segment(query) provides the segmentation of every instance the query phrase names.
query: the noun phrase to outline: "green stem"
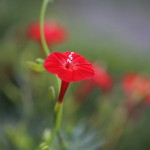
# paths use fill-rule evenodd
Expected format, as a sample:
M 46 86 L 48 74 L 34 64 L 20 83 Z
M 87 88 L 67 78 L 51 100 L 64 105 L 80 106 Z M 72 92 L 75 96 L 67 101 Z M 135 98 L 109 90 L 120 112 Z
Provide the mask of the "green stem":
M 57 103 L 55 108 L 56 116 L 55 125 L 50 137 L 47 141 L 41 144 L 39 148 L 41 150 L 48 150 L 50 147 L 59 129 L 61 125 L 62 115 L 62 109 L 63 107 L 61 103 Z M 43 0 L 42 7 L 41 6 L 40 21 L 40 27 L 41 39 L 41 43 L 44 51 L 47 57 L 50 53 L 50 51 L 46 42 L 44 34 L 44 19 L 46 11 L 47 5 L 48 7 L 48 2 L 53 2 L 53 0 Z M 56 76 L 58 87 L 59 89 L 60 85 L 60 81 L 57 76 Z
M 48 150 L 50 147 L 53 141 L 56 136 L 57 132 L 58 132 L 61 125 L 62 115 L 62 111 L 63 107 L 62 103 L 57 103 L 55 108 L 56 116 L 55 125 L 50 137 L 47 141 L 40 145 L 40 150 Z
M 57 86 L 59 92 L 60 90 L 61 82 L 59 78 L 57 77 L 59 76 L 55 76 L 57 81 Z
M 55 109 L 56 113 L 56 117 L 55 126 L 50 138 L 47 142 L 47 143 L 49 146 L 49 148 L 56 135 L 61 125 L 62 115 L 62 111 L 63 105 L 59 103 L 57 103 L 56 106 L 56 111 Z
M 66 150 L 66 147 L 64 142 L 59 132 L 58 131 L 57 137 L 58 135 L 58 140 L 62 150 Z
M 46 42 L 44 34 L 44 19 L 47 7 L 49 2 L 53 2 L 55 0 L 43 0 L 42 7 L 41 6 L 40 20 L 40 27 L 41 39 L 41 43 L 44 51 L 47 57 L 50 53 L 50 51 Z M 56 76 L 57 83 L 58 85 L 58 90 L 60 86 L 60 81 L 58 77 Z
M 46 9 L 48 5 L 49 2 L 51 1 L 52 3 L 53 0 L 43 0 L 42 7 L 41 6 L 40 20 L 40 27 L 41 39 L 41 43 L 44 51 L 47 57 L 50 53 L 50 52 L 47 44 L 45 39 L 44 32 L 44 19 L 46 11 Z

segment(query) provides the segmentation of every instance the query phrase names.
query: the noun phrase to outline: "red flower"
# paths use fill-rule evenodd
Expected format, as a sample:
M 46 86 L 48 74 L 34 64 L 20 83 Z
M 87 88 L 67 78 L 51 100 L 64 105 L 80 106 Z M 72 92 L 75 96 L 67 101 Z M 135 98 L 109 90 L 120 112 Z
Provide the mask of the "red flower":
M 146 95 L 150 94 L 150 79 L 144 76 L 136 74 L 129 74 L 125 76 L 124 75 L 122 82 L 123 89 L 124 89 L 127 94 L 135 94 L 139 96 L 148 96 Z
M 49 72 L 53 74 L 56 74 L 62 81 L 60 94 L 58 100 L 61 103 L 63 99 L 64 95 L 69 84 L 69 82 L 75 82 L 91 78 L 94 74 L 94 71 L 92 66 L 84 57 L 77 53 L 73 52 L 68 52 L 62 53 L 58 52 L 54 52 L 46 58 L 44 65 L 45 69 Z
M 150 79 L 147 77 L 146 76 L 134 73 L 130 74 L 128 74 L 123 77 L 122 82 L 122 86 L 124 90 L 127 94 L 128 96 L 128 100 L 126 102 L 127 110 L 128 110 L 130 115 L 134 115 L 136 114 L 132 114 L 136 112 L 137 114 L 137 111 L 141 110 L 141 109 L 144 105 L 142 104 L 148 104 L 149 106 L 150 102 Z
M 94 71 L 94 75 L 91 79 L 84 82 L 83 82 L 77 90 L 75 94 L 75 95 L 77 98 L 77 100 L 81 101 L 85 100 L 89 93 L 93 91 L 92 90 L 96 87 L 100 87 L 99 88 L 104 91 L 108 91 L 112 88 L 113 84 L 113 81 L 111 76 L 102 65 L 96 64 L 93 65 Z
M 111 89 L 113 85 L 113 81 L 111 76 L 110 75 L 106 70 L 106 69 L 101 66 L 97 64 L 95 64 L 94 67 L 95 74 L 92 79 L 95 84 L 103 90 L 106 91 Z
M 45 39 L 47 43 L 47 44 L 51 46 L 52 45 L 61 43 L 65 41 L 67 37 L 67 32 L 61 25 L 56 22 L 52 21 L 46 21 L 44 24 L 44 29 Z M 40 26 L 39 22 L 35 22 L 29 26 L 28 30 L 28 34 L 29 38 L 33 39 L 34 40 L 39 43 L 41 43 L 41 39 Z
M 134 84 L 137 82 L 135 82 L 138 76 L 136 75 L 138 74 L 127 74 L 129 75 L 125 75 L 122 80 L 122 84 L 123 88 L 127 94 L 128 93 L 129 93 L 133 91 Z
M 146 102 L 144 103 L 150 105 L 150 95 L 148 95 L 145 100 L 144 102 Z

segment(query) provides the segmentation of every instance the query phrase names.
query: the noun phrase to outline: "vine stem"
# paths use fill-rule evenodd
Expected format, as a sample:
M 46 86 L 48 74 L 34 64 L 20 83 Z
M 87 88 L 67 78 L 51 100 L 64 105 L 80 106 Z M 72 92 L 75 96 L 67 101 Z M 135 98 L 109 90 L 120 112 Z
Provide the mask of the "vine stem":
M 43 0 L 43 1 L 40 14 L 40 27 L 41 41 L 42 46 L 44 51 L 47 57 L 50 53 L 50 51 L 46 42 L 44 34 L 44 19 L 47 7 L 49 2 L 53 2 L 55 0 Z M 60 86 L 60 81 L 58 77 L 56 76 L 57 83 L 58 87 L 58 91 Z
M 62 111 L 63 107 L 62 103 L 58 103 L 57 101 L 55 108 L 55 123 L 54 128 L 49 139 L 40 145 L 39 149 L 42 150 L 48 150 L 50 147 L 54 139 L 55 138 L 58 131 L 61 125 L 62 115 Z M 47 7 L 49 2 L 53 2 L 53 0 L 43 0 L 42 7 L 41 6 L 40 21 L 40 26 L 41 42 L 42 46 L 44 51 L 47 57 L 50 53 L 50 51 L 46 42 L 44 32 L 44 19 Z M 59 89 L 60 87 L 60 81 L 57 76 L 56 76 L 58 87 Z
M 61 125 L 62 115 L 63 106 L 62 103 L 58 103 L 57 101 L 55 108 L 56 117 L 55 121 L 55 125 L 53 130 L 51 134 L 49 139 L 46 140 L 48 141 L 46 141 L 40 145 L 40 150 L 49 150 L 53 141 L 56 136 L 56 135 L 58 132 Z
M 50 51 L 46 42 L 44 32 L 44 19 L 47 7 L 49 2 L 53 2 L 53 0 L 43 0 L 42 7 L 41 6 L 40 20 L 40 27 L 41 41 L 42 46 L 44 51 L 47 57 L 50 53 Z
M 56 135 L 61 125 L 62 115 L 62 111 L 63 107 L 62 103 L 56 103 L 55 109 L 56 115 L 55 126 L 50 137 L 50 138 L 46 143 L 50 146 Z

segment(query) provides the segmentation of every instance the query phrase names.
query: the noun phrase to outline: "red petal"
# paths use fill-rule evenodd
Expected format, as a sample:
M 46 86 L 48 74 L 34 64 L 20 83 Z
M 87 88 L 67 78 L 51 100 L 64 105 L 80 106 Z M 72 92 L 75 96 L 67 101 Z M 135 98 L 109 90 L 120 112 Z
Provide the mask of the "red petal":
M 66 57 L 64 54 L 58 52 L 54 52 L 56 53 L 53 53 L 46 58 L 44 65 L 45 69 L 49 72 L 55 74 L 59 74 L 57 73 L 61 72 L 61 69 L 62 71 L 64 67 L 64 63 L 65 63 L 67 58 Z

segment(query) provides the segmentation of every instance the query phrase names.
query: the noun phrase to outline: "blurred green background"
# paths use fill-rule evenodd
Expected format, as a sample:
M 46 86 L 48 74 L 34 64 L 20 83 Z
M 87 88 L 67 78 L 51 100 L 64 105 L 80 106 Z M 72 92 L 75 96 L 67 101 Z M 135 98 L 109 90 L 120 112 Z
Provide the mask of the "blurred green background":
M 39 20 L 40 11 L 43 0 L 1 0 L 0 3 L 0 150 L 28 150 L 35 149 L 40 142 L 44 129 L 52 127 L 52 107 L 48 88 L 52 83 L 57 88 L 54 82 L 54 77 L 46 73 L 37 73 L 29 69 L 25 62 L 29 60 L 33 61 L 40 56 L 39 45 L 27 38 L 27 27 L 34 21 Z M 66 0 L 57 0 L 53 3 L 48 5 L 46 16 L 47 19 L 58 20 L 69 32 L 69 38 L 67 42 L 53 48 L 54 51 L 64 51 L 69 50 L 78 52 L 93 62 L 99 62 L 105 65 L 114 78 L 115 86 L 114 95 L 111 104 L 122 99 L 122 94 L 119 89 L 119 82 L 123 73 L 134 72 L 144 73 L 150 77 L 150 63 L 149 59 L 150 53 L 150 20 L 149 16 L 150 12 L 150 1 L 146 0 L 125 0 L 121 1 L 117 0 L 78 0 L 74 1 Z M 150 150 L 150 133 L 149 129 L 150 125 L 150 109 L 148 105 L 144 109 L 137 122 L 130 126 L 124 134 L 116 149 L 121 150 Z M 85 108 L 81 105 L 79 110 L 72 110 L 73 93 L 79 83 L 73 83 L 70 87 L 66 95 L 63 124 L 62 128 L 67 131 L 71 128 L 81 123 L 82 127 L 89 122 L 88 117 L 93 117 L 99 108 L 95 108 L 97 104 L 97 100 L 102 99 L 101 93 L 95 91 L 88 99 L 88 103 L 84 104 Z M 103 128 L 97 127 L 102 133 L 101 137 L 98 143 L 103 139 Z M 84 150 L 81 148 L 70 148 L 70 150 Z M 96 95 L 99 95 L 100 99 L 95 99 Z M 86 111 L 90 112 L 88 116 Z M 79 125 L 75 131 L 81 126 Z M 92 108 L 91 103 L 94 103 Z M 90 130 L 88 135 L 91 135 Z M 92 125 L 97 123 L 93 122 Z M 92 102 L 89 99 L 93 100 Z

